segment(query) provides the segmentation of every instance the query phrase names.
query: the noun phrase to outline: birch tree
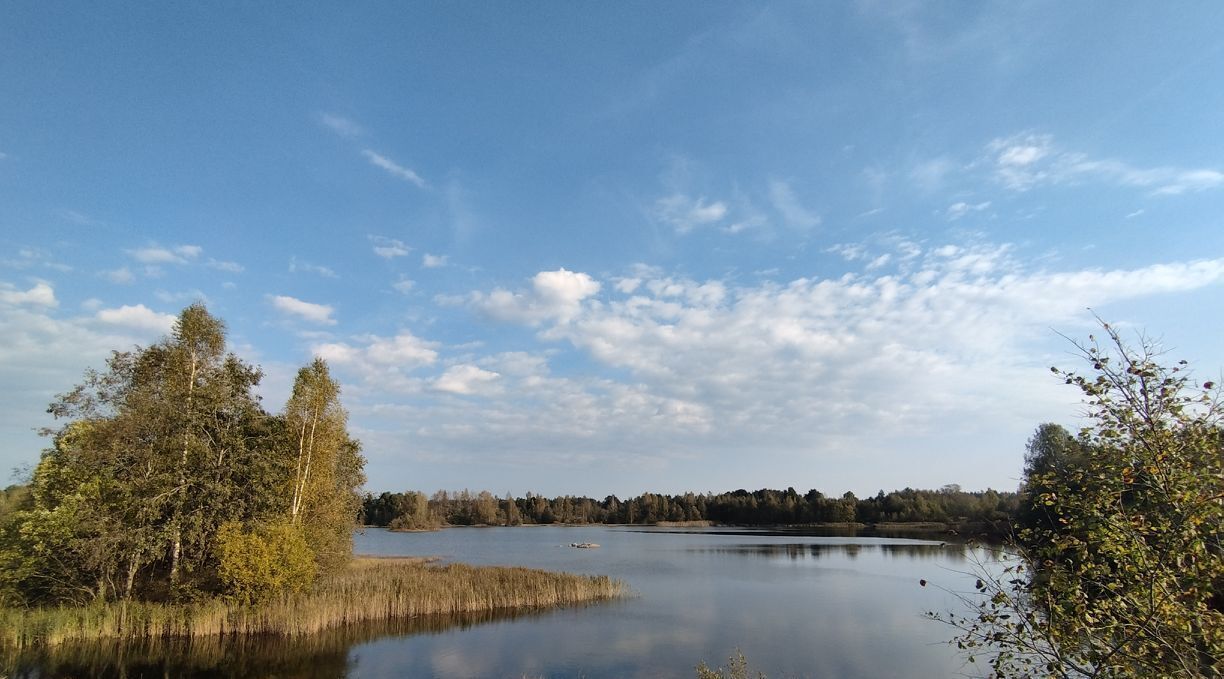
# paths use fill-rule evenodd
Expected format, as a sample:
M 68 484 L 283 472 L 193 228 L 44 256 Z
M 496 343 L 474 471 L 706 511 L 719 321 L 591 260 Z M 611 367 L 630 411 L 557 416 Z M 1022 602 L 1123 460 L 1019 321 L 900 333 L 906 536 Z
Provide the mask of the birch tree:
M 326 362 L 317 357 L 311 364 L 299 370 L 291 396 L 285 408 L 284 419 L 292 466 L 288 487 L 290 523 L 302 527 L 321 572 L 332 570 L 343 564 L 351 552 L 353 530 L 360 507 L 360 498 L 356 490 L 364 482 L 359 444 L 348 436 L 347 414 L 339 402 L 340 387 L 331 376 Z

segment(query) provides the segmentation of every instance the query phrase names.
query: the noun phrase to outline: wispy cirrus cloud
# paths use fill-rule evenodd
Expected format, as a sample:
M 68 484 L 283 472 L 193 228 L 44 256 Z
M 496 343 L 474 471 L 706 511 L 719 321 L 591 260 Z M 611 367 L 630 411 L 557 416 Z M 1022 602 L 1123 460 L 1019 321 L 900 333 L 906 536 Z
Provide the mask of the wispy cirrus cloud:
M 151 245 L 146 247 L 126 250 L 127 254 L 137 262 L 148 265 L 175 264 L 184 264 L 196 259 L 202 254 L 203 250 L 199 245 L 181 245 L 168 248 L 155 245 Z
M 412 184 L 423 190 L 427 185 L 425 180 L 414 171 L 375 151 L 367 148 L 362 150 L 362 155 L 373 165 L 383 170 L 392 176 Z
M 1086 154 L 1061 148 L 1050 134 L 1022 133 L 995 139 L 986 145 L 987 158 L 996 180 L 1007 188 L 1016 191 L 1026 191 L 1037 186 L 1095 181 L 1149 190 L 1154 195 L 1176 195 L 1213 189 L 1224 188 L 1224 171 L 1213 168 L 1182 168 L 1170 166 L 1140 167 L 1120 160 L 1108 158 L 1093 158 Z
M 695 197 L 681 193 L 674 193 L 658 199 L 654 204 L 652 213 L 655 218 L 673 227 L 678 234 L 687 234 L 698 228 L 718 224 L 728 215 L 728 205 L 721 201 L 710 202 L 703 196 Z
M 943 213 L 949 221 L 956 221 L 974 212 L 980 212 L 989 208 L 991 205 L 991 201 L 985 201 L 973 204 L 962 201 L 959 201 L 949 206 Z
M 242 273 L 245 269 L 242 265 L 236 262 L 219 260 L 210 258 L 206 263 L 208 267 L 219 271 L 223 271 L 229 273 Z
M 334 270 L 326 266 L 314 264 L 303 260 L 298 260 L 294 255 L 290 260 L 288 267 L 289 273 L 298 273 L 296 272 L 310 273 L 327 278 L 337 279 L 339 277 Z
M 363 127 L 358 123 L 349 118 L 333 113 L 324 112 L 319 115 L 319 122 L 321 124 L 340 136 L 347 138 L 354 138 L 362 136 L 365 132 Z
M 781 217 L 782 223 L 791 228 L 802 230 L 809 230 L 820 225 L 822 220 L 820 216 L 810 209 L 802 204 L 790 182 L 779 180 L 774 180 L 769 183 L 769 197 L 771 205 Z

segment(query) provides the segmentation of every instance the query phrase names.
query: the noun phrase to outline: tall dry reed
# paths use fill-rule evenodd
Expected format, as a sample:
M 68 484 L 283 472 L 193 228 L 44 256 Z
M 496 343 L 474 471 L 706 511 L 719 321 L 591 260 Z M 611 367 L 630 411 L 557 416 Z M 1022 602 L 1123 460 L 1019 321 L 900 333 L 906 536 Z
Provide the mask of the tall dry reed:
M 624 584 L 604 576 L 588 576 L 513 567 L 475 567 L 461 564 L 433 565 L 416 560 L 357 558 L 343 571 L 320 581 L 311 593 L 282 596 L 258 606 L 241 606 L 221 599 L 182 605 L 134 602 L 117 602 L 72 608 L 0 609 L 0 646 L 17 649 L 99 639 L 136 639 L 270 634 L 284 636 L 308 635 L 348 625 L 410 618 L 423 615 L 454 614 L 505 609 L 541 608 L 615 598 L 624 594 Z

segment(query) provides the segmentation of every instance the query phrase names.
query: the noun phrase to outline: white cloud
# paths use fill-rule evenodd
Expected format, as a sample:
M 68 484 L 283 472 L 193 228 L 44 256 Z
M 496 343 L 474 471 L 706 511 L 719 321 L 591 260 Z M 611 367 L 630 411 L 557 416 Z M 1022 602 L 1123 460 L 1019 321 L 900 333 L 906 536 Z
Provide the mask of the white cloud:
M 353 138 L 361 136 L 364 132 L 363 128 L 357 123 L 345 117 L 335 114 L 323 112 L 319 118 L 320 123 L 342 137 Z
M 207 263 L 209 267 L 217 270 L 232 273 L 240 273 L 244 271 L 244 267 L 240 263 L 229 261 L 223 261 L 210 258 Z
M 449 368 L 434 381 L 433 388 L 440 391 L 456 394 L 467 395 L 478 394 L 492 390 L 496 385 L 497 380 L 501 377 L 499 373 L 485 370 L 473 365 L 457 365 Z
M 979 212 L 988 209 L 991 205 L 991 201 L 986 201 L 975 204 L 963 202 L 957 202 L 949 206 L 945 212 L 945 215 L 949 221 L 955 221 L 973 212 Z
M 1224 187 L 1224 172 L 1213 168 L 1181 168 L 1166 166 L 1142 168 L 1114 159 L 1095 159 L 1084 154 L 1059 148 L 1050 134 L 1021 133 L 1010 137 L 996 139 L 987 144 L 986 151 L 996 179 L 1007 188 L 1017 191 L 1024 191 L 1043 184 L 1056 185 L 1093 181 L 1145 189 L 1156 195 L 1175 195 Z
M 118 308 L 102 309 L 96 312 L 95 318 L 102 323 L 109 325 L 126 327 L 131 329 L 162 333 L 168 333 L 172 331 L 176 319 L 173 315 L 156 312 L 141 304 L 135 305 L 124 305 Z
M 55 308 L 59 303 L 55 296 L 53 288 L 45 282 L 37 282 L 32 288 L 22 291 L 7 283 L 0 284 L 0 303 L 12 305 L 28 305 Z
M 303 301 L 289 296 L 276 295 L 268 297 L 273 305 L 282 312 L 315 323 L 327 325 L 335 325 L 336 321 L 332 316 L 334 310 L 333 306 Z
M 958 164 L 946 157 L 939 157 L 917 164 L 910 172 L 910 177 L 919 189 L 930 192 L 937 191 L 943 188 L 949 176 L 960 168 Z
M 892 259 L 892 253 L 885 253 L 875 258 L 866 265 L 865 269 L 869 272 L 887 265 Z
M 199 257 L 203 250 L 200 246 L 192 245 L 180 245 L 173 248 L 166 248 L 155 245 L 126 251 L 137 262 L 148 265 L 171 264 L 184 264 L 191 260 Z
M 325 266 L 313 264 L 305 261 L 300 261 L 295 257 L 291 257 L 288 269 L 290 273 L 302 272 L 311 273 L 327 278 L 335 279 L 340 277 L 330 268 Z
M 448 263 L 449 257 L 444 255 L 433 255 L 427 253 L 423 255 L 422 264 L 423 268 L 438 268 L 445 267 Z
M 102 271 L 98 273 L 112 283 L 125 285 L 130 284 L 135 281 L 135 277 L 129 267 L 125 266 L 116 269 Z
M 374 243 L 373 251 L 376 255 L 385 259 L 392 259 L 396 257 L 407 256 L 413 249 L 399 240 L 380 236 L 369 236 L 370 240 Z
M 415 281 L 402 277 L 392 284 L 392 287 L 396 290 L 404 294 L 410 293 L 415 288 Z
M 808 230 L 820 225 L 821 217 L 802 204 L 789 183 L 779 180 L 774 180 L 769 183 L 769 196 L 772 207 L 781 215 L 784 224 L 795 229 Z
M 728 206 L 720 201 L 708 202 L 704 196 L 696 198 L 680 193 L 675 193 L 656 200 L 653 209 L 654 217 L 673 227 L 678 234 L 686 234 L 700 227 L 715 224 L 723 220 L 728 215 Z
M 426 182 L 414 171 L 398 164 L 394 161 L 370 149 L 364 149 L 362 153 L 370 163 L 382 169 L 393 176 L 408 182 L 422 189 L 426 187 Z
M 197 289 L 177 292 L 172 292 L 164 290 L 158 290 L 154 292 L 154 296 L 160 301 L 167 304 L 179 304 L 200 302 L 207 305 L 209 302 L 208 297 L 201 291 Z
M 532 279 L 532 286 L 529 291 L 513 292 L 498 288 L 487 294 L 475 292 L 467 300 L 470 305 L 499 320 L 535 324 L 546 320 L 565 321 L 579 312 L 584 300 L 597 294 L 601 288 L 601 284 L 585 273 L 562 270 L 538 272 Z
M 313 346 L 312 353 L 334 365 L 345 374 L 357 376 L 365 389 L 381 392 L 408 393 L 421 393 L 425 388 L 425 379 L 412 374 L 421 369 L 434 365 L 438 360 L 439 343 L 425 340 L 406 330 L 390 337 L 370 335 L 353 338 L 349 341 L 320 343 Z
M 539 284 L 526 293 L 494 292 L 472 296 L 478 308 L 497 317 L 540 327 L 541 339 L 566 343 L 602 366 L 628 374 L 622 385 L 566 383 L 565 398 L 600 408 L 612 409 L 607 390 L 623 389 L 621 400 L 649 401 L 666 423 L 646 436 L 661 451 L 686 431 L 691 445 L 810 451 L 831 456 L 830 448 L 891 453 L 883 442 L 949 435 L 941 426 L 962 435 L 985 421 L 1021 437 L 1059 401 L 1042 363 L 1053 358 L 1038 348 L 1052 337 L 1049 328 L 1085 327 L 1093 321 L 1085 309 L 1152 295 L 1189 291 L 1224 283 L 1224 259 L 1155 265 L 1136 269 L 1051 271 L 1030 268 L 1016 260 L 1012 246 L 944 245 L 916 254 L 901 240 L 896 250 L 864 261 L 864 272 L 831 279 L 807 278 L 732 288 L 720 281 L 696 281 L 661 275 L 623 277 L 610 298 L 596 304 L 578 304 L 598 289 L 595 279 L 576 281 L 557 271 L 558 297 L 568 300 L 565 314 L 545 314 Z M 548 376 L 511 379 L 503 373 L 504 389 L 527 399 L 524 383 L 549 384 Z M 912 264 L 902 273 L 873 273 L 901 256 Z M 590 435 L 609 441 L 616 437 L 612 429 L 590 423 Z M 699 432 L 717 422 L 717 438 L 702 438 Z M 964 403 L 974 403 L 974 420 L 964 420 Z M 642 416 L 641 406 L 628 410 Z

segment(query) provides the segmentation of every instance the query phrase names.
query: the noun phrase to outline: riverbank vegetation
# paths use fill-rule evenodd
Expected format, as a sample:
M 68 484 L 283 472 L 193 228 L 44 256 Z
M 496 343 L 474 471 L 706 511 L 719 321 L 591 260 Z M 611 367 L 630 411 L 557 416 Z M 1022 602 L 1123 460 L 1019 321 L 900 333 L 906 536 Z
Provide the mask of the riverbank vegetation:
M 1146 340 L 1133 349 L 1108 325 L 1103 323 L 1106 341 L 1078 346 L 1092 370 L 1085 374 L 1055 370 L 1056 375 L 1083 393 L 1088 425 L 1075 436 L 1056 424 L 1041 425 L 1030 441 L 1014 549 L 1018 559 L 1002 573 L 980 570 L 976 595 L 964 596 L 970 612 L 930 613 L 961 631 L 954 643 L 972 660 L 984 659 L 994 677 L 1219 677 L 1224 674 L 1224 393 L 1213 381 L 1194 382 L 1184 361 L 1170 367 L 1157 361 L 1161 351 Z
M 113 352 L 104 371 L 88 371 L 82 384 L 59 396 L 49 409 L 61 426 L 46 432 L 52 441 L 33 472 L 27 492 L 6 492 L 0 535 L 0 606 L 19 607 L 68 605 L 86 607 L 125 601 L 186 603 L 221 596 L 248 603 L 277 593 L 306 591 L 314 579 L 343 568 L 351 553 L 351 533 L 360 502 L 356 489 L 364 482 L 359 444 L 348 435 L 338 386 L 320 359 L 300 370 L 282 414 L 268 414 L 254 393 L 262 372 L 226 351 L 225 325 L 199 304 L 183 309 L 170 336 L 148 347 Z
M 27 484 L 0 492 L 0 647 L 15 649 L 99 639 L 154 639 L 254 635 L 300 636 L 342 626 L 423 616 L 544 607 L 619 597 L 623 585 L 610 579 L 522 569 L 432 565 L 405 559 L 352 559 L 352 534 L 361 505 L 357 489 L 364 481 L 359 443 L 349 436 L 337 384 L 321 359 L 299 370 L 290 398 L 280 414 L 267 413 L 254 393 L 262 373 L 225 350 L 225 325 L 199 304 L 183 310 L 171 336 L 149 347 L 113 353 L 104 371 L 88 371 L 83 383 L 57 398 L 49 409 L 61 423 Z
M 852 493 L 829 497 L 814 489 L 800 495 L 794 488 L 673 495 L 649 493 L 623 500 L 611 495 L 601 500 L 586 497 L 562 496 L 551 499 L 529 493 L 521 499 L 509 496 L 500 499 L 488 492 L 438 491 L 431 498 L 417 491 L 364 496 L 362 518 L 367 525 L 409 530 L 424 530 L 465 525 L 596 524 L 687 525 L 716 524 L 758 526 L 828 524 L 863 525 L 934 530 L 963 527 L 995 534 L 1006 533 L 1019 507 L 1017 493 L 993 491 L 967 492 L 952 484 L 937 490 L 916 490 L 908 488 L 859 499 Z
M 319 579 L 308 592 L 283 591 L 251 606 L 232 599 L 216 598 L 183 604 L 130 601 L 95 602 L 84 606 L 0 610 L 0 645 L 15 649 L 57 645 L 79 641 L 189 638 L 264 635 L 295 637 L 348 626 L 430 616 L 555 607 L 559 605 L 604 600 L 624 595 L 623 583 L 601 576 L 587 576 L 511 567 L 476 567 L 459 564 L 437 565 L 418 559 L 383 559 L 359 558 Z

